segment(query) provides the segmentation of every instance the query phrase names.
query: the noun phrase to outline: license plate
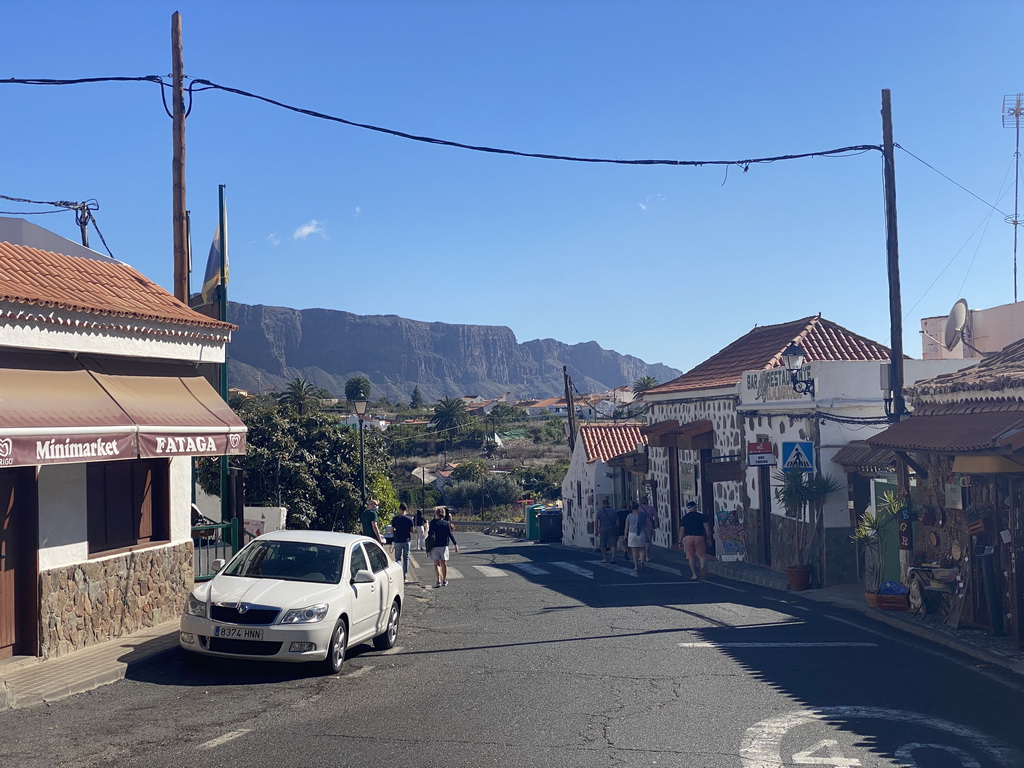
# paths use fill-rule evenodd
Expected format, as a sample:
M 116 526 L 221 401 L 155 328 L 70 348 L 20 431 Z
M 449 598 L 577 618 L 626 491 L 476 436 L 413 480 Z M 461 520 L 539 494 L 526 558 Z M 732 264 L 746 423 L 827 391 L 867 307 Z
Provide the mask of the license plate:
M 214 626 L 214 633 L 215 637 L 231 638 L 249 640 L 256 640 L 258 641 L 263 639 L 263 629 L 255 628 L 219 626 Z

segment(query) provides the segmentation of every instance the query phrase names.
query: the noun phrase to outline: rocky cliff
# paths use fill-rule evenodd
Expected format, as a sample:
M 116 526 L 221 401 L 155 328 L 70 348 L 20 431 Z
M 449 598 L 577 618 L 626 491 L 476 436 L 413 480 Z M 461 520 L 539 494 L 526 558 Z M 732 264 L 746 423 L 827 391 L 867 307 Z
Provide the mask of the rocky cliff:
M 361 316 L 342 311 L 319 309 L 296 310 L 287 308 L 229 303 L 228 320 L 238 326 L 229 346 L 229 386 L 252 390 L 283 389 L 291 379 L 301 378 L 344 398 L 344 382 L 354 375 L 363 374 L 373 383 L 373 397 L 385 396 L 397 402 L 406 402 L 417 385 L 426 402 L 465 395 L 496 397 L 510 390 L 518 398 L 559 396 L 564 393 L 562 369 L 566 365 L 579 392 L 602 392 L 648 375 L 663 383 L 681 374 L 672 368 L 601 348 L 595 342 L 567 345 L 549 338 L 519 343 L 508 327 L 427 323 L 394 316 Z

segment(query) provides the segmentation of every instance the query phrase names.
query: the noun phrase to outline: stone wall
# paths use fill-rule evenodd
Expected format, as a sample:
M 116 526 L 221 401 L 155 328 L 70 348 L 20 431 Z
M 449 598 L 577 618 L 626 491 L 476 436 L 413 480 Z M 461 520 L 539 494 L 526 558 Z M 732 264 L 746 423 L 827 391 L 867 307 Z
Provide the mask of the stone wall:
M 191 541 L 182 544 L 139 550 L 100 560 L 81 563 L 43 572 L 41 578 L 40 655 L 44 658 L 59 656 L 165 622 L 180 615 L 186 598 L 193 585 L 193 546 Z

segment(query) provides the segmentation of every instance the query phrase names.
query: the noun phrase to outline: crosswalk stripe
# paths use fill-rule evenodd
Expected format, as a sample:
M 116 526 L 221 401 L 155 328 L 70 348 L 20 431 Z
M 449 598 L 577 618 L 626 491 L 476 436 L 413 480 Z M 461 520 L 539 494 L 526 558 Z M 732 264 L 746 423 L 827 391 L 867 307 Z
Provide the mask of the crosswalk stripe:
M 530 575 L 546 575 L 550 572 L 531 563 L 520 562 L 518 563 L 511 563 L 511 566 L 520 570 Z
M 463 574 L 460 571 L 450 566 L 447 569 L 447 579 L 460 579 L 464 578 Z
M 502 569 L 492 566 L 485 566 L 475 565 L 474 568 L 485 576 L 488 577 L 504 577 L 508 575 L 508 572 Z
M 646 562 L 644 565 L 644 569 L 651 569 L 669 573 L 676 576 L 681 576 L 683 575 L 681 570 L 656 563 Z
M 801 648 L 824 647 L 877 647 L 878 643 L 868 642 L 762 642 L 758 643 L 750 642 L 697 642 L 685 643 L 677 644 L 684 648 Z
M 594 578 L 594 572 L 586 569 L 574 563 L 568 562 L 553 562 L 549 564 L 555 566 L 562 568 L 582 577 L 592 579 Z
M 638 575 L 630 568 L 629 568 L 615 564 L 598 561 L 592 561 L 588 564 L 598 566 L 615 572 L 634 577 Z

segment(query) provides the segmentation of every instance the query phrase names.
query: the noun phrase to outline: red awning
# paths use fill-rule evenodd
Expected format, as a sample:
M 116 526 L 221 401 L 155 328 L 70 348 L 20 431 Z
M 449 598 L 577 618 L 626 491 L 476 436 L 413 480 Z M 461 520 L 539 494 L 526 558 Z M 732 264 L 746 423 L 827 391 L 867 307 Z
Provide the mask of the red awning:
M 0 466 L 12 466 L 101 461 L 180 455 L 217 455 L 245 453 L 245 427 L 204 379 L 190 366 L 78 358 L 68 354 L 0 351 Z

